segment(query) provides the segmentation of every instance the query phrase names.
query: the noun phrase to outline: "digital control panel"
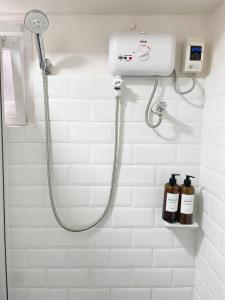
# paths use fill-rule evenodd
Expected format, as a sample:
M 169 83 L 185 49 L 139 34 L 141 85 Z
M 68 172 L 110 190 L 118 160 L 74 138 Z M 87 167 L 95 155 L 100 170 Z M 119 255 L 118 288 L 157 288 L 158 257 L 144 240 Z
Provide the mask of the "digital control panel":
M 189 37 L 184 45 L 183 64 L 183 71 L 187 73 L 197 73 L 202 71 L 203 64 L 204 60 L 204 43 L 202 39 L 200 38 L 194 37 L 190 38 Z

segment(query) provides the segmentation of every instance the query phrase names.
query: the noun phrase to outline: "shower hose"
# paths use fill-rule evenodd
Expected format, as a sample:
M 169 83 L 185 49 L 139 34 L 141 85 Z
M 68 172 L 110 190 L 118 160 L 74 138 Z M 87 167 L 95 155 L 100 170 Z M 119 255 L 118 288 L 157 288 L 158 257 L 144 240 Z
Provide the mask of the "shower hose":
M 154 76 L 154 82 L 153 89 L 148 102 L 145 111 L 145 121 L 147 125 L 151 128 L 155 128 L 159 126 L 161 124 L 162 120 L 163 114 L 157 114 L 158 116 L 158 121 L 156 123 L 152 123 L 150 120 L 151 110 L 151 104 L 153 100 L 155 94 L 158 86 L 159 78 L 158 76 Z
M 93 228 L 97 224 L 104 218 L 108 211 L 112 203 L 113 195 L 116 179 L 116 173 L 118 162 L 119 135 L 119 114 L 120 98 L 119 93 L 116 93 L 115 100 L 116 100 L 115 109 L 115 115 L 114 138 L 114 145 L 113 160 L 112 173 L 110 185 L 110 189 L 108 199 L 105 207 L 103 213 L 99 217 L 99 218 L 92 223 L 88 225 L 81 227 L 73 227 L 68 225 L 64 223 L 58 211 L 56 204 L 54 192 L 53 188 L 52 155 L 52 145 L 51 128 L 49 106 L 48 81 L 48 77 L 44 68 L 42 70 L 43 88 L 44 96 L 45 118 L 45 127 L 46 149 L 47 172 L 48 189 L 52 211 L 59 225 L 66 230 L 72 232 L 81 232 Z

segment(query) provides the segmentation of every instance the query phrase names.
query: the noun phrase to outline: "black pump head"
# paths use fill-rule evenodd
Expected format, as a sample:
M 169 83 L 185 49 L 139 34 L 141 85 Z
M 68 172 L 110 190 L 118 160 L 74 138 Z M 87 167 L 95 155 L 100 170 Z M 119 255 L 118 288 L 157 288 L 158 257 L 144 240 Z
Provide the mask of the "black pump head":
M 176 185 L 177 181 L 176 180 L 176 176 L 180 176 L 180 174 L 173 174 L 175 173 L 171 174 L 171 178 L 169 180 L 170 185 Z
M 186 186 L 190 186 L 191 185 L 191 181 L 190 178 L 195 178 L 195 177 L 190 175 L 186 175 L 185 174 L 186 178 L 184 181 L 184 185 Z

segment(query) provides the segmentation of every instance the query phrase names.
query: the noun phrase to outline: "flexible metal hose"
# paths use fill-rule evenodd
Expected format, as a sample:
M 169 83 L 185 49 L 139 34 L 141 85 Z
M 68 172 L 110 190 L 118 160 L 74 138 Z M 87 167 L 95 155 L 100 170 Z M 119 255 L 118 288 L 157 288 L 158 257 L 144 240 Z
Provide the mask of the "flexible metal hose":
M 150 120 L 149 121 L 151 110 L 151 104 L 154 97 L 155 93 L 157 89 L 159 78 L 158 76 L 154 76 L 154 84 L 153 89 L 148 102 L 145 111 L 145 121 L 147 125 L 151 128 L 155 128 L 159 126 L 161 124 L 162 120 L 162 114 L 158 114 L 158 121 L 154 124 L 152 124 Z
M 154 84 L 153 89 L 146 107 L 145 114 L 145 121 L 147 125 L 151 128 L 155 128 L 159 126 L 160 125 L 162 121 L 163 113 L 161 112 L 158 113 L 158 120 L 156 123 L 152 123 L 150 120 L 151 110 L 151 104 L 154 97 L 155 93 L 157 89 L 159 78 L 158 76 L 154 76 Z M 174 89 L 176 93 L 180 95 L 184 95 L 189 93 L 193 91 L 196 85 L 196 81 L 194 77 L 190 77 L 192 78 L 192 85 L 188 90 L 184 91 L 180 91 L 177 87 L 177 75 L 175 70 L 173 71 L 174 85 Z
M 43 88 L 44 96 L 45 118 L 45 125 L 46 147 L 47 171 L 48 188 L 50 200 L 51 205 L 53 213 L 59 225 L 66 230 L 72 232 L 81 232 L 93 228 L 97 224 L 104 218 L 108 211 L 112 203 L 113 195 L 115 184 L 116 178 L 116 174 L 118 162 L 119 135 L 119 112 L 120 98 L 118 94 L 115 98 L 116 102 L 115 111 L 115 116 L 114 139 L 114 145 L 113 164 L 112 171 L 111 184 L 110 188 L 109 195 L 106 205 L 103 212 L 96 221 L 86 226 L 82 227 L 72 227 L 67 225 L 63 222 L 61 217 L 58 211 L 55 200 L 53 186 L 52 161 L 52 147 L 51 128 L 49 108 L 48 80 L 45 69 L 42 69 Z

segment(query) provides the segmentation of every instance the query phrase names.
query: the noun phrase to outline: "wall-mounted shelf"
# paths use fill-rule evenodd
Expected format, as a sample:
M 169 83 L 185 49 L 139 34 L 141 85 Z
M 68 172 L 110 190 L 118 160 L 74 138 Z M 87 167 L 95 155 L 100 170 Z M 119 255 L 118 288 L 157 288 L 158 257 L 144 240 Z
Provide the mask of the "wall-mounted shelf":
M 194 224 L 188 225 L 184 225 L 177 222 L 175 223 L 169 223 L 165 221 L 163 221 L 165 226 L 170 229 L 197 229 L 199 226 L 200 225 L 196 222 L 192 223 Z

